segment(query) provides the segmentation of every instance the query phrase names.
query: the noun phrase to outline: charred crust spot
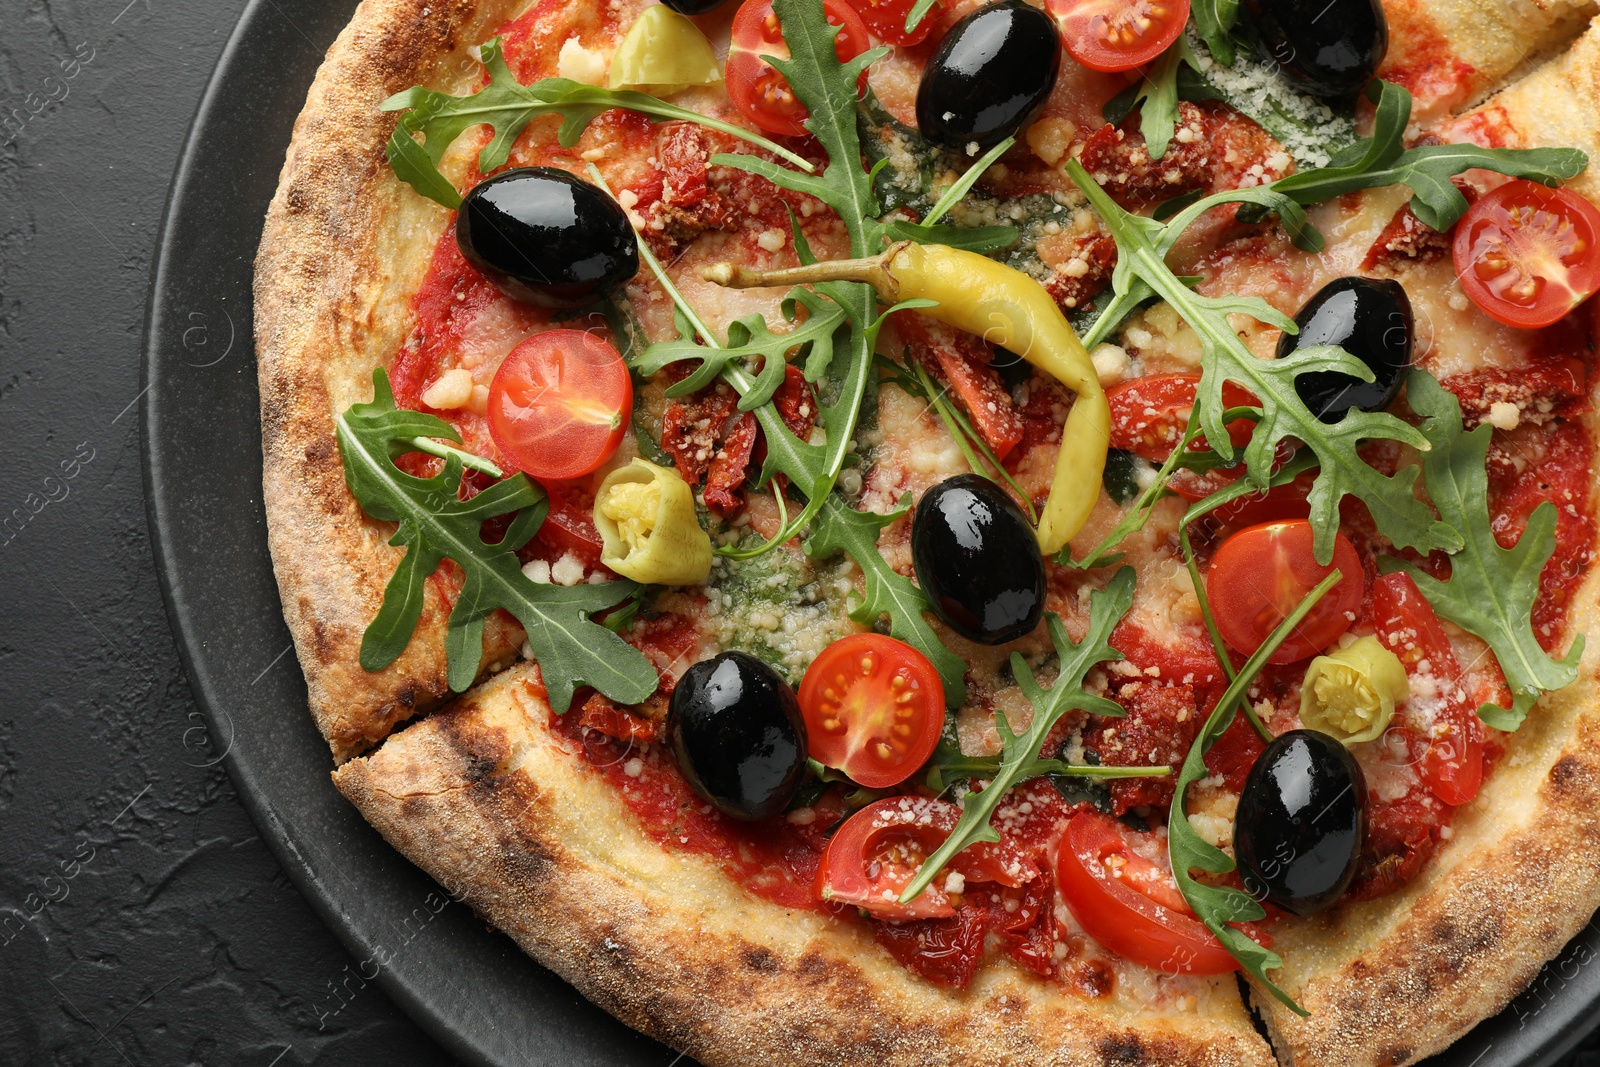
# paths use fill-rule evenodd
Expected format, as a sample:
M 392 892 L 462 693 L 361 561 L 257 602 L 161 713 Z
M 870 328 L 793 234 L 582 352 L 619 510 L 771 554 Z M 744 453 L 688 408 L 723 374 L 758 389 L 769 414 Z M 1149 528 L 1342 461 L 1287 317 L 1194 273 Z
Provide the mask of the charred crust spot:
M 1579 787 L 1587 784 L 1589 776 L 1581 760 L 1573 755 L 1565 755 L 1554 764 L 1549 773 L 1550 782 L 1558 793 L 1575 792 Z
M 1500 939 L 1501 932 L 1497 920 L 1488 915 L 1468 926 L 1459 925 L 1451 916 L 1440 916 L 1429 929 L 1429 938 L 1440 950 L 1436 971 L 1443 975 L 1458 976 L 1471 961 L 1494 947 Z
M 408 681 L 399 688 L 395 697 L 395 703 L 404 708 L 409 709 L 415 708 L 417 700 L 417 689 L 414 682 Z
M 441 729 L 461 761 L 461 776 L 466 785 L 475 785 L 494 774 L 510 753 L 510 747 L 504 730 L 497 727 L 484 727 L 469 715 L 447 715 L 440 718 Z
M 1398 1067 L 1412 1058 L 1414 1050 L 1407 1046 L 1397 1045 L 1379 1051 L 1376 1062 L 1384 1067 Z
M 804 955 L 800 960 L 797 967 L 797 971 L 802 977 L 815 981 L 822 981 L 829 977 L 831 970 L 829 961 L 819 953 L 811 952 Z
M 760 947 L 747 947 L 741 950 L 741 961 L 747 969 L 764 974 L 773 974 L 778 972 L 779 968 L 778 960 L 770 950 Z
M 1149 1058 L 1146 1048 L 1138 1035 L 1131 1033 L 1116 1034 L 1100 1038 L 1097 1050 L 1103 1063 L 1110 1065 L 1136 1065 L 1147 1063 Z

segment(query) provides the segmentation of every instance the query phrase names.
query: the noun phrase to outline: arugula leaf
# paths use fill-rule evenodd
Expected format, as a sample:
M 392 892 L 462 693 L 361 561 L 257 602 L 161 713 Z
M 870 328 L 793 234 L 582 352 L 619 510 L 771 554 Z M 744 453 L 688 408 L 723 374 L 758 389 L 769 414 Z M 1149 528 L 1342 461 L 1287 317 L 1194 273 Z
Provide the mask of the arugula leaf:
M 1176 130 L 1179 114 L 1179 99 L 1190 100 L 1206 99 L 1217 94 L 1196 75 L 1198 62 L 1186 37 L 1181 36 L 1144 73 L 1140 81 L 1124 90 L 1106 104 L 1103 113 L 1107 123 L 1119 123 L 1136 108 L 1140 111 L 1140 129 L 1151 159 L 1158 161 L 1164 157 Z
M 808 347 L 804 370 L 807 380 L 816 384 L 826 373 L 833 357 L 835 333 L 847 323 L 844 310 L 826 298 L 805 288 L 795 288 L 782 303 L 782 315 L 791 323 L 797 319 L 796 305 L 804 305 L 810 313 L 804 322 L 785 334 L 772 333 L 761 314 L 753 314 L 728 325 L 728 345 L 711 349 L 697 342 L 690 332 L 676 340 L 649 345 L 630 365 L 640 374 L 648 376 L 675 362 L 698 358 L 702 364 L 689 376 L 667 388 L 664 394 L 670 398 L 688 395 L 712 383 L 728 366 L 760 356 L 763 365 L 750 390 L 742 395 L 738 409 L 748 412 L 768 402 L 783 382 L 788 351 Z
M 1418 219 L 1439 232 L 1447 231 L 1461 218 L 1470 205 L 1451 179 L 1471 169 L 1482 169 L 1552 185 L 1577 176 L 1588 164 L 1587 154 L 1575 148 L 1488 149 L 1468 144 L 1428 145 L 1406 150 L 1403 138 L 1411 115 L 1412 96 L 1405 88 L 1380 79 L 1368 86 L 1367 97 L 1375 104 L 1374 133 L 1335 156 L 1326 167 L 1303 171 L 1274 182 L 1270 188 L 1308 207 L 1352 191 L 1403 184 L 1414 192 L 1409 206 Z M 1241 212 L 1241 218 L 1261 217 L 1262 212 Z
M 896 220 L 887 224 L 886 231 L 891 240 L 911 240 L 920 243 L 940 244 L 986 256 L 1010 248 L 1019 241 L 1018 229 L 1010 225 L 967 227 L 956 225 L 932 225 Z
M 624 108 L 663 119 L 693 122 L 752 143 L 804 169 L 812 165 L 802 157 L 776 143 L 741 127 L 682 108 L 637 91 L 614 91 L 561 78 L 547 78 L 526 87 L 516 80 L 505 61 L 499 37 L 480 47 L 480 56 L 491 82 L 473 95 L 458 97 L 416 86 L 391 96 L 380 105 L 381 111 L 405 111 L 387 145 L 386 156 L 396 175 L 421 194 L 453 210 L 460 207 L 461 196 L 437 168 L 448 147 L 467 129 L 484 123 L 491 126 L 495 135 L 479 154 L 478 169 L 486 174 L 503 167 L 518 136 L 532 119 L 549 113 L 565 117 L 557 136 L 563 147 L 571 147 L 594 118 L 608 109 Z M 413 135 L 423 133 L 425 141 L 420 145 Z
M 1220 875 L 1234 871 L 1237 863 L 1220 849 L 1204 840 L 1190 823 L 1185 807 L 1188 787 L 1209 775 L 1203 757 L 1233 722 L 1240 702 L 1274 650 L 1283 642 L 1317 602 L 1343 577 L 1337 570 L 1316 585 L 1239 670 L 1194 740 L 1180 772 L 1169 816 L 1168 848 L 1173 874 L 1188 905 L 1230 953 L 1277 998 L 1302 1017 L 1308 1014 L 1266 977 L 1265 971 L 1282 967 L 1283 959 L 1230 924 L 1263 919 L 1266 914 L 1260 903 L 1241 889 L 1198 882 L 1191 872 L 1196 869 Z
M 481 662 L 484 621 L 495 609 L 504 608 L 521 622 L 541 668 L 553 709 L 564 714 L 578 685 L 590 685 L 619 703 L 636 704 L 657 689 L 658 674 L 640 652 L 588 616 L 630 598 L 638 587 L 628 580 L 566 587 L 534 583 L 522 573 L 515 551 L 538 531 L 549 505 L 543 491 L 522 474 L 494 485 L 466 502 L 457 499 L 463 468 L 459 455 L 447 457 L 442 473 L 428 479 L 402 473 L 393 460 L 415 449 L 414 437 L 460 439 L 451 427 L 436 416 L 397 408 L 385 370 L 374 371 L 374 400 L 349 407 L 337 420 L 336 430 L 348 489 L 371 518 L 399 523 L 389 543 L 407 549 L 385 590 L 383 605 L 363 636 L 360 658 L 364 670 L 380 670 L 394 661 L 410 642 L 421 614 L 426 580 L 447 557 L 461 568 L 465 580 L 448 622 L 446 641 L 449 686 L 458 693 L 473 684 Z M 481 538 L 484 520 L 515 513 L 503 540 L 490 545 Z
M 1365 502 L 1381 533 L 1395 544 L 1426 552 L 1461 548 L 1461 534 L 1435 519 L 1411 490 L 1419 471 L 1414 466 L 1387 477 L 1365 463 L 1355 449 L 1359 440 L 1392 439 L 1424 450 L 1429 446 L 1420 431 L 1390 414 L 1351 410 L 1338 424 L 1325 424 L 1305 406 L 1295 389 L 1295 379 L 1304 372 L 1336 370 L 1370 382 L 1374 373 L 1361 361 L 1334 346 L 1311 346 L 1279 359 L 1261 360 L 1244 344 L 1229 321 L 1229 314 L 1242 313 L 1292 334 L 1298 331 L 1293 321 L 1258 298 L 1201 296 L 1181 282 L 1164 262 L 1181 231 L 1219 202 L 1259 203 L 1280 213 L 1291 232 L 1305 236 L 1303 209 L 1287 197 L 1267 189 L 1247 189 L 1207 197 L 1192 204 L 1166 225 L 1125 212 L 1099 187 L 1076 160 L 1070 160 L 1064 169 L 1093 204 L 1118 245 L 1119 256 L 1113 275 L 1114 299 L 1084 342 L 1087 348 L 1099 343 L 1136 304 L 1153 295 L 1163 298 L 1194 329 L 1202 346 L 1202 374 L 1195 407 L 1204 434 L 1224 462 L 1232 462 L 1236 451 L 1225 429 L 1224 381 L 1236 381 L 1260 400 L 1263 412 L 1244 454 L 1247 479 L 1259 489 L 1269 486 L 1277 445 L 1286 438 L 1296 438 L 1315 452 L 1321 469 L 1309 497 L 1317 560 L 1325 565 L 1331 560 L 1339 521 L 1339 501 L 1348 493 Z
M 1484 640 L 1493 650 L 1514 695 L 1511 709 L 1488 703 L 1479 708 L 1480 718 L 1499 730 L 1516 731 L 1542 692 L 1561 689 L 1575 680 L 1586 637 L 1577 633 L 1565 658 L 1557 661 L 1545 652 L 1533 632 L 1529 615 L 1539 591 L 1541 572 L 1554 550 L 1557 520 L 1556 505 L 1546 500 L 1535 509 L 1515 547 L 1503 550 L 1493 535 L 1489 510 L 1486 457 L 1492 431 L 1487 423 L 1464 433 L 1459 401 L 1430 375 L 1415 369 L 1407 380 L 1407 398 L 1413 410 L 1424 417 L 1423 430 L 1433 447 L 1423 460 L 1427 490 L 1442 518 L 1464 534 L 1465 546 L 1451 557 L 1451 577 L 1442 582 L 1399 560 L 1386 557 L 1378 562 L 1382 572 L 1406 571 L 1438 614 Z
M 956 854 L 976 842 L 1001 840 L 990 819 L 1006 794 L 1029 777 L 1038 777 L 1029 773 L 1039 762 L 1040 751 L 1050 730 L 1070 710 L 1083 710 L 1092 714 L 1120 716 L 1125 712 L 1113 700 L 1083 692 L 1082 683 L 1091 668 L 1100 663 L 1125 657 L 1108 643 L 1112 631 L 1131 606 L 1135 583 L 1135 572 L 1126 566 L 1117 572 L 1104 589 L 1091 593 L 1089 626 L 1082 642 L 1073 643 L 1056 613 L 1046 615 L 1048 628 L 1061 663 L 1057 679 L 1049 690 L 1042 690 L 1023 657 L 1015 651 L 1010 658 L 1013 673 L 1034 710 L 1032 721 L 1021 736 L 1014 734 L 1004 714 L 996 714 L 996 725 L 1003 745 L 999 766 L 985 789 L 967 794 L 961 802 L 962 812 L 954 830 L 937 851 L 924 862 L 899 899 L 904 904 L 922 892 Z
M 1194 0 L 1191 11 L 1195 28 L 1206 44 L 1212 56 L 1224 66 L 1231 66 L 1235 60 L 1235 44 L 1230 33 L 1238 21 L 1239 0 Z
M 839 215 L 850 235 L 852 254 L 861 258 L 880 250 L 885 234 L 870 175 L 861 167 L 862 151 L 856 118 L 858 78 L 868 65 L 888 52 L 875 48 L 841 64 L 833 45 L 838 29 L 827 22 L 820 0 L 775 0 L 774 5 L 791 58 L 771 60 L 810 113 L 805 124 L 826 151 L 829 160 L 821 175 L 799 173 L 747 154 L 718 154 L 710 162 L 735 167 L 765 177 L 781 187 L 819 198 Z M 865 283 L 837 282 L 813 287 L 842 309 L 851 327 L 845 335 L 843 367 L 830 366 L 831 402 L 819 404 L 818 423 L 827 437 L 824 446 L 801 441 L 788 429 L 772 404 L 754 407 L 768 450 L 757 484 L 765 485 L 775 473 L 783 472 L 808 499 L 806 508 L 781 533 L 786 540 L 812 522 L 826 505 L 851 447 L 862 404 L 872 380 L 872 350 L 878 324 L 876 293 Z M 717 345 L 651 255 L 647 260 L 708 345 Z M 729 361 L 719 373 L 745 397 L 759 385 L 739 364 Z M 796 225 L 796 249 L 803 262 L 815 262 Z
M 880 531 L 906 513 L 910 507 L 909 493 L 894 512 L 885 515 L 856 511 L 831 493 L 803 547 L 809 556 L 820 559 L 841 550 L 857 562 L 865 576 L 865 596 L 862 604 L 850 612 L 855 621 L 872 625 L 884 614 L 890 617 L 891 634 L 924 654 L 940 673 L 948 706 L 958 706 L 964 701 L 966 662 L 943 646 L 922 613 L 932 610 L 926 594 L 910 580 L 892 569 L 877 548 Z

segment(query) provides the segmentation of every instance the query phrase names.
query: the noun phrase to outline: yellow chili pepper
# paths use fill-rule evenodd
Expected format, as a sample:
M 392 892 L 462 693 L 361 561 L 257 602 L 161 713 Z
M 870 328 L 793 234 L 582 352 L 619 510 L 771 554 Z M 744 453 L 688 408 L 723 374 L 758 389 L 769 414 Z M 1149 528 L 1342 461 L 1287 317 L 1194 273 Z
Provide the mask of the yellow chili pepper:
M 924 314 L 1018 354 L 1074 392 L 1077 397 L 1065 423 L 1050 494 L 1039 521 L 1038 538 L 1044 554 L 1059 552 L 1084 525 L 1099 495 L 1110 439 L 1110 409 L 1090 358 L 1053 299 L 1038 282 L 1020 271 L 977 254 L 940 245 L 900 242 L 872 259 L 834 261 L 784 270 L 754 271 L 727 263 L 714 264 L 703 272 L 707 280 L 736 287 L 771 286 L 833 280 L 852 280 L 870 283 L 886 303 L 917 298 L 938 301 L 935 307 L 919 309 Z
M 1399 658 L 1372 636 L 1364 636 L 1343 649 L 1312 659 L 1302 684 L 1301 721 L 1306 727 L 1328 733 L 1346 745 L 1375 740 L 1390 726 L 1397 705 L 1410 699 L 1409 679 Z
M 641 90 L 664 96 L 690 86 L 715 84 L 723 80 L 712 46 L 696 25 L 685 16 L 659 4 L 645 8 L 626 34 L 612 57 L 607 80 L 607 88 Z
M 709 576 L 713 553 L 709 536 L 697 521 L 691 489 L 675 470 L 637 459 L 606 476 L 596 496 L 593 517 L 603 541 L 601 563 L 623 576 L 645 584 L 685 585 L 703 584 Z

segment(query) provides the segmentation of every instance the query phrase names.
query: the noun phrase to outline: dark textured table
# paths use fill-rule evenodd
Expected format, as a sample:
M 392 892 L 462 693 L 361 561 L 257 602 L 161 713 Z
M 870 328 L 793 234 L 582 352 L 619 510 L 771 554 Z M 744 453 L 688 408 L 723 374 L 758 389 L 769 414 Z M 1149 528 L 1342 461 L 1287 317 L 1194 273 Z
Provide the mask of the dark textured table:
M 0 0 L 0 437 L 7 455 L 0 467 L 0 758 L 0 1064 L 206 1064 L 281 1067 L 297 1064 L 436 1064 L 449 1059 L 371 985 L 286 880 L 245 813 L 198 717 L 176 654 L 152 567 L 138 457 L 139 349 L 152 250 L 174 165 L 197 101 L 244 0 Z M 191 340 L 198 350 L 227 342 L 198 320 Z M 1600 1067 L 1600 1044 L 1591 1038 L 1572 1065 Z M 293 671 L 291 656 L 252 669 Z
M 175 162 L 201 93 L 244 0 L 0 0 L 0 437 L 7 455 L 0 467 L 0 890 L 0 1064 L 203 1064 L 288 1067 L 294 1064 L 436 1064 L 450 1060 L 369 983 L 283 875 L 240 803 L 198 717 L 177 657 L 153 568 L 146 526 L 139 452 L 140 340 L 152 252 Z M 225 343 L 196 322 L 195 345 Z M 290 655 L 252 669 L 295 671 Z

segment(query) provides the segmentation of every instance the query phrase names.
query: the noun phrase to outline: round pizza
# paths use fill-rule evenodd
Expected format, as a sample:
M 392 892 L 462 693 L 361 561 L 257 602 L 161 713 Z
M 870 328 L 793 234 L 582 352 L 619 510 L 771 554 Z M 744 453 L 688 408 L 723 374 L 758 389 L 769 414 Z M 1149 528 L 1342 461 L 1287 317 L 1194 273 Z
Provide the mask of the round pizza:
M 616 1017 L 710 1065 L 1209 1064 L 1400 1067 L 1437 1052 L 1509 1002 L 1600 906 L 1600 696 L 1584 640 L 1597 608 L 1594 372 L 1600 284 L 1600 27 L 1578 0 L 365 0 L 326 58 L 299 119 L 259 251 L 255 292 L 269 538 L 283 602 L 339 789 L 398 851 Z

